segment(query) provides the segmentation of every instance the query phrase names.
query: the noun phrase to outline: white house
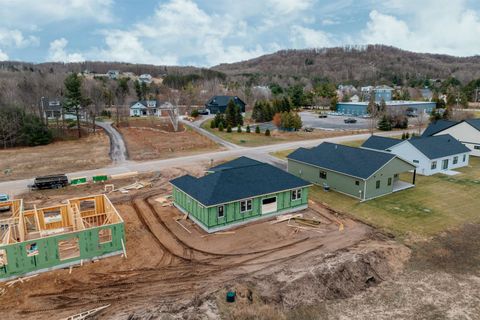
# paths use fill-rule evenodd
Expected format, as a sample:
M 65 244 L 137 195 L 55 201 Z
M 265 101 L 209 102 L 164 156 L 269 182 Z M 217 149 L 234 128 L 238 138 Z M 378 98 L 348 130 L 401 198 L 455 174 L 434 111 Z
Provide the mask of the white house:
M 152 82 L 152 76 L 149 74 L 143 74 L 139 76 L 138 80 L 140 83 L 144 83 L 149 84 Z
M 407 140 L 401 140 L 375 136 L 371 136 L 362 146 L 362 148 L 381 150 L 393 153 L 401 158 L 413 163 L 417 166 L 417 173 L 428 176 L 434 174 L 463 167 L 468 165 L 469 161 L 470 150 L 451 135 L 445 134 L 431 137 L 414 138 Z
M 118 79 L 119 75 L 120 75 L 120 71 L 118 70 L 110 70 L 107 72 L 107 76 L 111 79 L 114 80 Z
M 155 100 L 144 100 L 142 101 L 138 101 L 131 103 L 130 110 L 130 116 L 134 117 L 138 117 L 157 116 L 159 115 L 158 106 L 157 108 L 158 102 Z
M 433 123 L 427 128 L 422 136 L 436 136 L 440 135 L 449 134 L 462 143 L 472 151 L 470 155 L 480 157 L 480 118 L 478 119 L 471 119 L 458 122 L 457 123 L 453 122 L 440 121 Z
M 354 102 L 356 103 L 360 101 L 360 100 L 359 96 L 355 94 L 356 95 L 354 95 L 350 98 L 350 102 Z

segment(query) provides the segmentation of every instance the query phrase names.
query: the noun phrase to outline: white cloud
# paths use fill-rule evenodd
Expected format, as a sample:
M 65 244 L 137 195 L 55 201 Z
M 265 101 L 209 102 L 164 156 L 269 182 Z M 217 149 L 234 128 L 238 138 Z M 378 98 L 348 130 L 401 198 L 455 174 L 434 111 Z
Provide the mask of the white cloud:
M 271 9 L 275 11 L 276 13 L 285 14 L 290 14 L 296 12 L 305 10 L 310 7 L 313 3 L 313 1 L 311 0 L 267 0 L 266 2 L 270 5 Z
M 21 31 L 16 29 L 12 30 L 3 28 L 0 27 L 0 43 L 2 46 L 6 46 L 18 48 L 24 48 L 30 46 L 35 46 L 39 44 L 39 38 L 32 36 L 25 37 Z
M 387 13 L 381 13 L 375 10 L 370 13 L 370 19 L 365 28 L 361 33 L 360 42 L 367 43 L 378 43 L 396 46 L 407 50 L 458 55 L 463 56 L 480 54 L 480 43 L 479 39 L 480 29 L 480 18 L 478 12 L 469 9 L 466 1 L 462 0 L 455 1 L 441 0 L 427 0 L 422 2 L 411 0 L 390 0 L 381 10 Z
M 292 27 L 290 40 L 294 48 L 317 48 L 331 46 L 333 45 L 333 41 L 328 33 L 324 32 L 320 30 L 316 30 L 297 25 Z
M 85 58 L 81 54 L 77 53 L 67 53 L 66 48 L 69 42 L 65 38 L 61 38 L 55 40 L 50 43 L 48 57 L 49 61 L 60 62 L 78 62 L 85 61 Z
M 4 61 L 9 60 L 9 58 L 7 54 L 5 53 L 0 49 L 0 61 Z

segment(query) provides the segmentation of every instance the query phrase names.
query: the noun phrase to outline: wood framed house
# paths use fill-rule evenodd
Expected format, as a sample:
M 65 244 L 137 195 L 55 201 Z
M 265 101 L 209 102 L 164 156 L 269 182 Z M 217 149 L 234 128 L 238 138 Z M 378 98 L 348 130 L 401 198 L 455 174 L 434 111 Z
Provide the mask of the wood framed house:
M 288 172 L 308 181 L 321 186 L 329 190 L 333 190 L 364 201 L 413 187 L 415 183 L 415 165 L 393 154 L 387 152 L 364 149 L 324 142 L 316 147 L 310 149 L 300 148 L 288 155 Z M 410 171 L 414 171 L 412 183 L 400 180 L 400 174 Z
M 467 166 L 469 162 L 470 149 L 465 146 L 460 142 L 448 134 L 428 137 L 414 138 L 407 140 L 402 140 L 375 136 L 371 136 L 361 147 L 365 148 L 390 152 L 417 165 L 417 173 L 428 176 L 462 167 Z
M 423 133 L 422 137 L 431 136 L 436 136 L 448 134 L 455 138 L 471 150 L 471 155 L 474 156 L 480 157 L 480 118 L 476 119 L 469 119 L 457 122 L 453 121 L 449 121 L 441 120 L 431 123 Z
M 274 166 L 245 157 L 241 157 L 234 160 L 212 168 L 207 175 L 199 178 L 187 175 L 169 181 L 173 187 L 173 201 L 175 206 L 186 214 L 204 230 L 210 233 L 244 224 L 253 221 L 304 209 L 308 207 L 308 190 L 311 184 Z

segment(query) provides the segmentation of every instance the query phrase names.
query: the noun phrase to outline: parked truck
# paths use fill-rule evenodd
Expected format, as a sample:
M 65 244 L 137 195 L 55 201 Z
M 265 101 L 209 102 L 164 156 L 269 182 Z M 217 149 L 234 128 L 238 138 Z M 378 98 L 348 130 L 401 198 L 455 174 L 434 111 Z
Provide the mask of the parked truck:
M 32 190 L 37 189 L 56 189 L 64 187 L 68 185 L 69 181 L 66 175 L 64 174 L 59 174 L 57 175 L 52 175 L 37 177 L 34 179 L 34 183 L 28 187 Z

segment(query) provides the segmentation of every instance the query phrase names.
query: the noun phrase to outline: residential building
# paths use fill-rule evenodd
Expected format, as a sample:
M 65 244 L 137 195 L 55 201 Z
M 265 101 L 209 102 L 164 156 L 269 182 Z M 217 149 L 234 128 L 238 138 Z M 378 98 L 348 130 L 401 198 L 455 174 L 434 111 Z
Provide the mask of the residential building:
M 416 165 L 418 173 L 427 176 L 467 166 L 469 162 L 470 149 L 469 149 L 449 134 L 436 136 L 416 138 L 412 138 L 408 140 L 404 140 L 375 136 L 373 135 L 362 144 L 362 148 L 366 148 L 383 151 L 390 152 Z
M 394 89 L 388 86 L 384 85 L 380 86 L 376 86 L 373 90 L 375 95 L 375 101 L 378 102 L 382 101 L 383 100 L 386 102 L 388 102 L 392 100 L 392 93 Z
M 402 111 L 406 113 L 409 112 L 410 116 L 415 116 L 421 113 L 429 114 L 435 108 L 436 104 L 435 102 L 419 101 L 406 101 L 392 100 L 390 101 L 386 101 L 387 110 L 394 112 Z M 361 102 L 341 102 L 337 103 L 337 112 L 342 113 L 348 115 L 356 116 L 360 116 L 367 115 L 368 101 Z
M 152 82 L 152 76 L 149 74 L 143 74 L 139 76 L 138 80 L 140 83 L 144 83 L 149 84 Z
M 120 72 L 119 70 L 109 70 L 107 73 L 107 75 L 110 79 L 115 80 L 119 78 Z
M 415 165 L 391 153 L 347 146 L 325 142 L 312 149 L 300 148 L 288 155 L 288 172 L 312 183 L 322 186 L 326 189 L 333 190 L 364 201 L 405 189 L 413 187 L 415 183 Z M 411 171 L 413 169 L 413 179 L 411 183 L 400 180 L 400 174 Z
M 476 119 L 471 119 L 460 121 L 455 123 L 449 122 L 436 122 L 431 124 L 425 131 L 424 136 L 430 135 L 436 136 L 440 135 L 449 134 L 462 143 L 471 150 L 471 155 L 474 156 L 480 157 L 480 118 Z
M 15 277 L 67 267 L 87 261 L 121 254 L 125 252 L 125 233 L 124 222 L 119 214 L 106 195 L 100 195 L 81 198 L 69 199 L 66 203 L 42 208 L 36 207 L 26 211 L 22 199 L 3 202 L 2 205 L 10 208 L 9 213 L 3 213 L 0 222 L 0 281 L 4 281 Z
M 173 108 L 173 106 L 168 102 L 161 102 L 157 100 L 143 100 L 141 101 L 135 101 L 130 104 L 130 116 L 135 117 L 161 116 L 163 116 L 162 111 Z
M 44 101 L 43 102 L 44 117 L 47 119 L 51 120 L 55 119 L 59 119 L 62 117 L 63 111 L 62 103 L 58 100 L 49 100 L 48 102 Z
M 210 169 L 208 174 L 199 178 L 187 175 L 169 181 L 173 187 L 173 202 L 178 209 L 186 214 L 204 230 L 208 232 L 213 232 L 244 224 L 253 221 L 270 217 L 281 214 L 293 212 L 307 208 L 308 204 L 308 190 L 311 184 L 274 166 L 245 157 L 241 157 Z
M 233 100 L 235 104 L 239 107 L 242 113 L 246 112 L 245 111 L 246 103 L 241 100 L 238 96 L 213 96 L 205 105 L 205 107 L 211 114 L 224 113 L 230 100 Z
M 360 100 L 359 96 L 355 94 L 356 95 L 354 95 L 350 98 L 350 102 L 358 103 Z

